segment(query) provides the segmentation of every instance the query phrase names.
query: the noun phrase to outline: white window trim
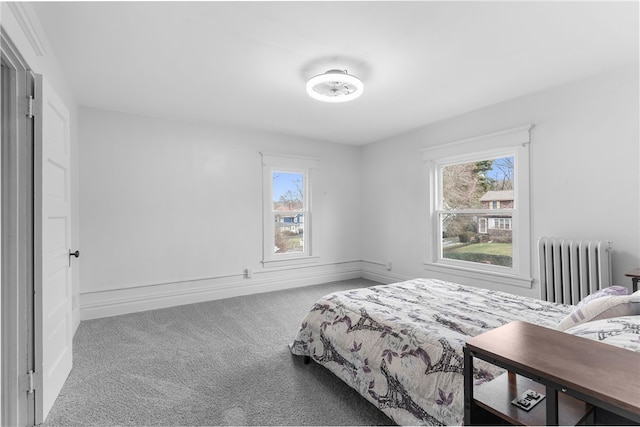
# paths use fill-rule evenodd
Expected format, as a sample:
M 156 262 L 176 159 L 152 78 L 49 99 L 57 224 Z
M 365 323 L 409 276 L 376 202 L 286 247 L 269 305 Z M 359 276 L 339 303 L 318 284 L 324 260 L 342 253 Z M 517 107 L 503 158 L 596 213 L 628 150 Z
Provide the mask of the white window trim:
M 462 140 L 436 145 L 422 150 L 429 190 L 426 259 L 423 265 L 426 270 L 442 273 L 451 273 L 478 280 L 486 280 L 519 287 L 531 288 L 533 280 L 531 275 L 530 175 L 529 158 L 530 132 L 533 126 L 529 125 Z M 463 163 L 487 158 L 505 156 L 515 154 L 516 168 L 514 195 L 516 209 L 512 211 L 513 215 L 512 224 L 516 225 L 512 231 L 514 235 L 513 250 L 513 264 L 512 268 L 497 266 L 488 266 L 440 258 L 439 245 L 441 233 L 437 209 L 439 186 L 439 167 L 446 164 Z
M 263 258 L 262 262 L 264 267 L 275 267 L 299 265 L 319 262 L 319 251 L 316 237 L 317 231 L 313 213 L 318 207 L 314 206 L 313 199 L 317 185 L 317 172 L 319 168 L 319 162 L 317 158 L 283 154 L 266 153 L 262 151 L 263 181 Z M 275 171 L 299 172 L 305 175 L 305 199 L 306 209 L 304 221 L 305 252 L 301 253 L 277 254 L 273 250 L 275 244 L 274 239 L 275 226 L 272 215 L 272 184 L 272 174 Z

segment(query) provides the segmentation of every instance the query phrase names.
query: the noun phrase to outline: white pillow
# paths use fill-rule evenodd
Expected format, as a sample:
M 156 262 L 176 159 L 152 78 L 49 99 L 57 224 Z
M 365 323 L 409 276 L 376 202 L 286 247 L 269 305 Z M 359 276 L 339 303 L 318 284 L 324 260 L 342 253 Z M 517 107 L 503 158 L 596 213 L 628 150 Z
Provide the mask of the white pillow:
M 579 301 L 576 307 L 580 307 L 595 299 L 608 296 L 619 296 L 628 294 L 628 288 L 621 286 L 614 285 L 596 291 L 590 294 Z
M 577 325 L 594 320 L 616 317 L 636 315 L 640 314 L 640 290 L 630 295 L 618 296 L 606 296 L 594 299 L 581 306 L 578 306 L 557 325 L 556 329 L 563 331 Z
M 634 351 L 640 352 L 640 336 L 638 332 L 640 329 L 640 316 L 626 316 L 614 318 L 602 319 L 584 323 L 570 328 L 563 332 L 590 339 L 623 348 Z

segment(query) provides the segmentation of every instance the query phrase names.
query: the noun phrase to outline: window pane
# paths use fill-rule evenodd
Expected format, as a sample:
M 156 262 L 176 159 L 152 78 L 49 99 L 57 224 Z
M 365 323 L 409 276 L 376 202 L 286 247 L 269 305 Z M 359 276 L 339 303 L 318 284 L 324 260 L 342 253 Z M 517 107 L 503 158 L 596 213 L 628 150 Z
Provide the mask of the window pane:
M 302 211 L 304 206 L 304 174 L 300 173 L 282 172 L 275 171 L 272 175 L 273 183 L 273 211 Z
M 512 267 L 512 216 L 508 214 L 493 211 L 484 215 L 461 214 L 439 214 L 442 226 L 442 257 L 445 258 L 477 263 Z
M 286 253 L 299 253 L 304 252 L 304 214 L 297 212 L 283 212 L 274 214 L 275 224 L 274 228 L 275 232 L 274 239 L 275 243 L 274 252 L 279 254 Z
M 466 163 L 442 166 L 442 209 L 476 209 L 480 208 L 495 209 L 513 208 L 514 157 L 502 157 Z

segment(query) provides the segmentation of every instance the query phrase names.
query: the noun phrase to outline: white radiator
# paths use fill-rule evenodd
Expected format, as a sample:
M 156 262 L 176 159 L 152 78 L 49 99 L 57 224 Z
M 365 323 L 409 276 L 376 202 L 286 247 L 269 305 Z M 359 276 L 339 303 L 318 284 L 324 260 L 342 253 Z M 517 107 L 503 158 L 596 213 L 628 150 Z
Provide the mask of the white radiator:
M 576 304 L 583 298 L 594 291 L 611 285 L 611 242 L 594 240 L 580 240 L 552 237 L 543 237 L 538 240 L 540 279 L 540 295 L 543 300 L 568 304 Z

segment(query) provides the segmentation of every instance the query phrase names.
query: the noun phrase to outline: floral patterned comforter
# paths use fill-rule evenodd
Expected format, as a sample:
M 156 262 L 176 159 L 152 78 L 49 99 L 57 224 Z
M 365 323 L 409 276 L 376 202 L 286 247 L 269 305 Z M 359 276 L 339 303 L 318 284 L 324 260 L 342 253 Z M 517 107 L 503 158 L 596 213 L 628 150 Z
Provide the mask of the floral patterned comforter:
M 416 279 L 398 283 L 333 293 L 318 300 L 303 321 L 300 330 L 290 346 L 293 354 L 310 357 L 327 368 L 370 401 L 399 425 L 461 425 L 463 421 L 463 346 L 467 337 L 474 336 L 514 320 L 521 320 L 547 327 L 554 328 L 571 310 L 572 306 L 559 304 L 431 279 Z M 474 369 L 474 377 L 478 383 L 489 381 L 502 372 L 500 368 L 478 361 Z

